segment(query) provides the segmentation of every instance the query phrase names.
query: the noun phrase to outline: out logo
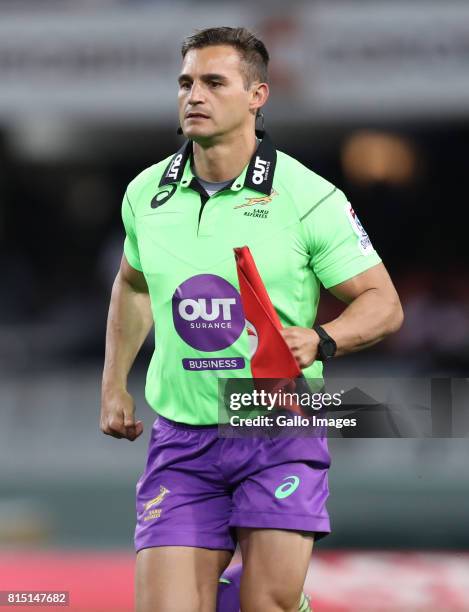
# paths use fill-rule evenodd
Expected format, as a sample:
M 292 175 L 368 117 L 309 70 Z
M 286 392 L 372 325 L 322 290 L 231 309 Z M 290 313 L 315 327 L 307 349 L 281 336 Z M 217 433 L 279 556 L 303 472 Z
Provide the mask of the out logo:
M 252 180 L 254 184 L 259 185 L 265 180 L 267 180 L 268 170 L 270 163 L 262 159 L 258 156 L 256 156 L 255 164 L 254 169 Z
M 167 173 L 167 177 L 171 178 L 172 179 L 176 179 L 180 164 L 181 164 L 182 159 L 183 155 L 182 154 L 178 154 L 173 160 Z
M 239 293 L 231 284 L 221 277 L 208 274 L 200 274 L 192 277 L 182 283 L 175 291 L 172 300 L 172 309 L 175 328 L 181 338 L 189 345 L 199 350 L 208 352 L 221 350 L 231 345 L 238 339 L 245 327 L 245 321 Z
M 187 321 L 193 321 L 200 319 L 207 321 L 214 321 L 220 318 L 221 312 L 224 322 L 232 321 L 231 308 L 236 304 L 236 298 L 211 298 L 213 299 L 200 298 L 196 299 L 188 298 L 181 301 L 178 308 L 179 315 Z

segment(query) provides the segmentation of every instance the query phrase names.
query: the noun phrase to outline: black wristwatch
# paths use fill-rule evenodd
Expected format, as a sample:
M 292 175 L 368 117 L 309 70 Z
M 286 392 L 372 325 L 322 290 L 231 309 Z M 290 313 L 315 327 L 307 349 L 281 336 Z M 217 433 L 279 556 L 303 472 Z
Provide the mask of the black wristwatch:
M 317 359 L 321 361 L 325 361 L 331 359 L 335 354 L 337 350 L 337 346 L 335 341 L 329 335 L 320 325 L 314 325 L 313 328 L 320 337 L 320 341 L 318 347 L 318 352 Z

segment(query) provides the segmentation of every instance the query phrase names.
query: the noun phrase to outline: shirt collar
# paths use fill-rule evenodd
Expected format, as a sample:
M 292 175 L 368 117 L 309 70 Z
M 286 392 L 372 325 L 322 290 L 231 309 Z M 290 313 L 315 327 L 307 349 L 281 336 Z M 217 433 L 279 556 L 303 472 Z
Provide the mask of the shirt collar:
M 244 168 L 242 172 L 232 183 L 230 188 L 234 191 L 238 191 L 246 187 L 267 195 L 271 194 L 276 165 L 277 157 L 277 152 L 269 136 L 265 132 L 263 137 L 252 157 L 248 165 Z M 158 187 L 161 187 L 173 183 L 180 183 L 184 186 L 189 186 L 194 178 L 190 166 L 189 159 L 192 152 L 192 140 L 186 140 L 182 147 L 177 151 L 170 161 L 163 174 Z

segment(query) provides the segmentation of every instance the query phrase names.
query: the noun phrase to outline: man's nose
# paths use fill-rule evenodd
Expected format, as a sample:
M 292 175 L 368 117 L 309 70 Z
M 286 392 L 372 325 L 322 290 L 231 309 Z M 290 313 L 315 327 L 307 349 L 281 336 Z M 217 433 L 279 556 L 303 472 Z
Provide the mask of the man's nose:
M 202 88 L 200 83 L 196 81 L 194 81 L 191 88 L 188 102 L 191 104 L 195 104 L 203 102 L 203 88 Z

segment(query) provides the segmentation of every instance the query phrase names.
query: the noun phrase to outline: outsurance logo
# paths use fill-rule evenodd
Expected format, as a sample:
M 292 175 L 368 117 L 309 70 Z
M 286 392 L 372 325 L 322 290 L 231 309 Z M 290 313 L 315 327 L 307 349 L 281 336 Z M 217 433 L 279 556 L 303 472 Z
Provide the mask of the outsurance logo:
M 168 177 L 175 180 L 177 177 L 178 172 L 183 156 L 182 154 L 178 154 L 173 160 L 167 173 L 167 177 Z
M 192 277 L 182 283 L 175 291 L 172 300 L 173 319 L 176 331 L 185 342 L 196 349 L 209 352 L 221 350 L 231 345 L 238 339 L 245 327 L 245 321 L 239 293 L 231 284 L 221 277 L 209 274 L 200 274 Z
M 259 185 L 268 178 L 268 174 L 270 162 L 263 160 L 258 156 L 256 157 L 252 179 L 254 184 Z

